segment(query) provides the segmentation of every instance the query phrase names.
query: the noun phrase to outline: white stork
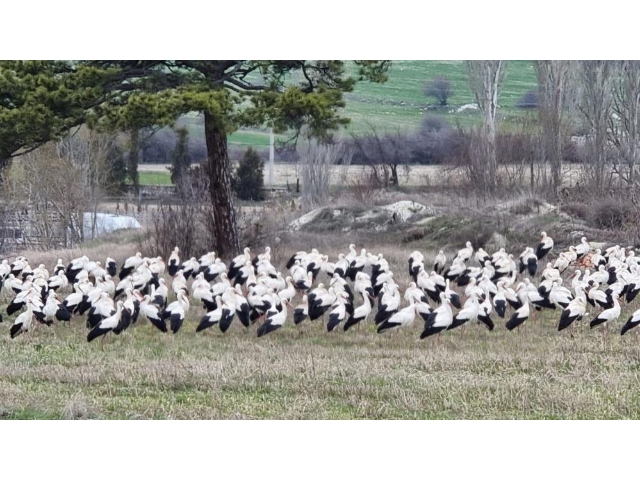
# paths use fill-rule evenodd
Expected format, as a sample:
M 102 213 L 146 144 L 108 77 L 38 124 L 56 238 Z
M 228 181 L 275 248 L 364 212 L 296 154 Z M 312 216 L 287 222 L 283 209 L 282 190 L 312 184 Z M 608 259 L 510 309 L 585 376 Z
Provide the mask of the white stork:
M 168 305 L 162 313 L 161 317 L 165 322 L 169 319 L 171 329 L 174 334 L 178 332 L 183 323 L 190 306 L 186 291 L 180 290 L 177 295 L 177 300 Z
M 302 299 L 302 303 L 295 307 L 293 314 L 293 320 L 295 325 L 298 325 L 304 321 L 308 316 L 308 296 L 304 295 Z
M 111 316 L 101 321 L 88 333 L 87 337 L 87 341 L 90 342 L 99 337 L 103 335 L 103 343 L 106 336 L 106 334 L 112 331 L 116 332 L 121 322 L 121 316 L 123 308 L 123 302 L 118 300 L 116 308 L 116 312 Z
M 454 316 L 450 304 L 450 300 L 444 292 L 441 292 L 440 297 L 442 304 L 431 313 L 425 323 L 425 327 L 419 338 L 423 339 L 446 330 L 452 325 Z
M 410 327 L 415 319 L 416 309 L 413 298 L 410 298 L 408 306 L 398 311 L 382 322 L 378 326 L 377 333 L 382 333 L 389 330 L 394 330 L 402 327 L 403 328 Z
M 441 249 L 435 258 L 433 269 L 436 273 L 441 274 L 444 270 L 446 264 L 447 258 L 445 255 Z
M 273 309 L 268 310 L 265 322 L 258 328 L 257 335 L 259 338 L 278 329 L 282 327 L 286 321 L 287 315 L 287 307 L 289 303 L 286 299 L 282 301 L 282 310 L 280 311 Z
M 506 323 L 505 325 L 508 330 L 511 331 L 524 323 L 529 317 L 530 313 L 529 298 L 528 293 L 525 288 L 523 284 L 519 284 L 516 290 L 519 299 L 522 304 L 522 306 L 516 310 L 516 311 Z
M 351 327 L 363 321 L 366 321 L 372 310 L 371 297 L 366 293 L 362 293 L 363 300 L 363 304 L 357 307 L 344 325 L 344 331 L 348 331 Z
M 553 249 L 554 243 L 552 238 L 547 236 L 547 233 L 543 231 L 541 234 L 540 242 L 537 247 L 536 252 L 537 259 L 540 260 L 543 258 Z

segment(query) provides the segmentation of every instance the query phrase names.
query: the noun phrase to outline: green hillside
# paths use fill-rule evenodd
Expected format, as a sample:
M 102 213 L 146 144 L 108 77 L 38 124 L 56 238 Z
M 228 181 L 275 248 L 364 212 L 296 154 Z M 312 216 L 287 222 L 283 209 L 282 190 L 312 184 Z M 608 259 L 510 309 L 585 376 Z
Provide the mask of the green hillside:
M 367 131 L 369 122 L 382 130 L 412 130 L 418 127 L 425 113 L 435 115 L 453 125 L 457 123 L 468 125 L 476 123 L 480 120 L 479 113 L 472 108 L 460 108 L 474 103 L 467 76 L 467 68 L 464 61 L 394 61 L 389 72 L 389 80 L 383 84 L 376 84 L 364 82 L 359 83 L 353 92 L 346 95 L 347 104 L 344 114 L 353 120 L 348 130 L 358 133 Z M 510 61 L 499 101 L 500 109 L 503 125 L 508 125 L 510 120 L 526 113 L 516 107 L 517 101 L 529 90 L 537 88 L 535 71 L 532 61 Z M 447 77 L 451 82 L 452 92 L 448 107 L 439 107 L 435 99 L 425 97 L 423 93 L 424 82 L 439 76 Z M 229 140 L 232 145 L 260 148 L 268 148 L 269 136 L 266 131 L 242 130 L 230 135 Z M 180 123 L 187 125 L 193 139 L 203 138 L 204 130 L 201 116 L 184 116 Z
M 351 130 L 358 131 L 367 130 L 367 121 L 382 128 L 399 129 L 412 129 L 418 126 L 425 112 L 438 116 L 453 124 L 459 122 L 465 126 L 479 121 L 479 113 L 471 108 L 458 111 L 462 106 L 474 103 L 474 98 L 469 86 L 466 63 L 462 61 L 396 61 L 389 72 L 389 79 L 385 84 L 358 83 L 354 92 L 346 95 L 347 103 L 345 114 L 352 119 Z M 529 61 L 511 61 L 508 65 L 504 84 L 499 97 L 499 103 L 502 115 L 506 121 L 524 112 L 515 106 L 519 99 L 529 90 L 538 88 L 533 63 Z M 425 97 L 423 93 L 424 82 L 442 75 L 451 81 L 452 93 L 447 107 L 439 107 L 435 99 Z

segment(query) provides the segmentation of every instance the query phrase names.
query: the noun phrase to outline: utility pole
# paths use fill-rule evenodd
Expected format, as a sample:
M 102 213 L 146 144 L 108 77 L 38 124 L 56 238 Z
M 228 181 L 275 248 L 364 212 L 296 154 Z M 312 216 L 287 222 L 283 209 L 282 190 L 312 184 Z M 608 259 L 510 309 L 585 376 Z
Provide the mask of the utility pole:
M 274 149 L 274 137 L 273 128 L 270 128 L 270 137 L 269 160 L 269 185 L 273 187 L 274 181 L 274 158 L 275 154 Z

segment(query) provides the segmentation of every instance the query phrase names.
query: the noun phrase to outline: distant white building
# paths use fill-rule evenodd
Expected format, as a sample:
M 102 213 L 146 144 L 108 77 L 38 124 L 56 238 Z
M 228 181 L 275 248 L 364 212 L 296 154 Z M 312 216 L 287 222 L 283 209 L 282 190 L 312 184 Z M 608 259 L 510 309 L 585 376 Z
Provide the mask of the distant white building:
M 83 222 L 83 235 L 85 239 L 89 239 L 93 237 L 98 237 L 107 233 L 122 229 L 138 229 L 143 226 L 133 217 L 120 215 L 101 213 L 95 214 L 95 231 L 93 223 L 94 215 L 93 213 L 84 213 Z

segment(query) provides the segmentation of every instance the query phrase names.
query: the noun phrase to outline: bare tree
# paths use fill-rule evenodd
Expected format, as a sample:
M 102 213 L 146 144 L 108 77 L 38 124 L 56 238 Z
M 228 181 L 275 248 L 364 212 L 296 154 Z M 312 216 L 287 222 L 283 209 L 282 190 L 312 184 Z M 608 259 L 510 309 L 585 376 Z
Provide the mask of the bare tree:
M 56 247 L 72 247 L 86 239 L 85 232 L 89 230 L 85 224 L 86 214 L 90 213 L 90 237 L 95 238 L 96 234 L 98 206 L 105 200 L 106 191 L 113 180 L 113 157 L 109 155 L 116 147 L 116 136 L 96 133 L 81 127 L 58 142 L 51 142 L 26 155 L 12 166 L 4 184 L 5 217 L 24 233 L 23 240 L 26 245 L 32 248 L 46 249 Z
M 562 182 L 563 134 L 563 120 L 567 85 L 571 77 L 572 65 L 571 61 L 546 60 L 548 61 L 536 61 L 535 66 L 539 87 L 538 109 L 540 122 L 542 128 L 541 145 L 542 162 L 550 166 L 551 174 L 551 182 L 554 194 L 557 194 Z
M 475 161 L 481 168 L 477 169 L 479 174 L 477 181 L 485 192 L 496 189 L 497 183 L 496 136 L 496 116 L 498 105 L 498 97 L 500 88 L 505 77 L 507 62 L 499 60 L 483 60 L 481 61 L 467 61 L 470 85 L 483 118 L 482 126 L 478 140 L 477 148 L 473 153 L 479 157 Z
M 110 154 L 118 148 L 116 136 L 111 134 L 102 134 L 82 128 L 76 132 L 65 137 L 56 144 L 56 153 L 58 157 L 68 159 L 79 174 L 77 188 L 81 191 L 87 207 L 87 213 L 91 212 L 90 231 L 90 238 L 95 239 L 97 232 L 97 216 L 99 205 L 105 201 L 108 192 L 112 190 L 116 181 L 114 174 L 116 167 L 114 163 L 115 157 Z M 81 240 L 84 240 L 84 227 L 81 232 Z
M 425 96 L 429 97 L 433 97 L 439 102 L 440 106 L 446 106 L 448 103 L 448 98 L 452 95 L 451 87 L 451 83 L 448 78 L 442 77 L 438 77 L 429 81 L 425 84 L 424 91 Z
M 531 193 L 535 192 L 536 187 L 543 183 L 545 169 L 544 164 L 535 161 L 539 158 L 539 143 L 538 139 L 539 131 L 537 120 L 528 116 L 512 120 L 508 131 L 499 133 L 496 137 L 496 144 L 498 163 L 500 170 L 500 187 L 515 191 L 520 191 L 528 185 Z
M 301 168 L 299 155 L 297 146 L 284 142 L 276 142 L 275 149 L 276 154 L 280 161 L 287 164 L 288 168 L 286 168 L 281 172 L 281 176 L 286 180 L 287 190 L 290 191 L 294 188 L 296 193 L 300 193 L 300 180 Z M 295 188 L 291 185 L 295 182 Z M 292 181 L 290 184 L 290 177 Z
M 607 161 L 607 143 L 609 120 L 611 112 L 612 98 L 612 85 L 614 66 L 614 61 L 580 61 L 580 74 L 582 93 L 579 107 L 586 121 L 589 131 L 586 141 L 588 154 L 586 173 L 596 189 L 603 189 L 605 180 Z
M 371 170 L 371 177 L 377 184 L 386 187 L 399 185 L 399 169 L 403 168 L 406 175 L 410 172 L 409 162 L 411 155 L 412 139 L 409 135 L 398 130 L 392 133 L 380 133 L 374 125 L 368 124 L 371 133 L 367 135 L 357 135 L 352 133 L 352 140 L 361 160 L 365 162 Z
M 614 159 L 613 167 L 623 181 L 630 183 L 636 183 L 636 173 L 635 168 L 640 152 L 640 61 L 622 61 L 617 64 L 616 78 L 613 82 L 611 114 L 608 119 L 609 127 L 609 140 L 615 147 L 618 154 Z
M 177 202 L 160 202 L 150 216 L 149 235 L 142 238 L 139 247 L 143 253 L 150 256 L 165 255 L 177 245 L 186 257 L 195 256 L 204 251 L 209 251 L 214 248 L 213 221 L 213 208 L 207 201 L 209 193 L 206 189 L 208 182 L 191 182 L 183 175 L 178 181 L 181 185 L 181 196 Z
M 345 147 L 344 143 L 330 144 L 321 143 L 308 139 L 298 143 L 298 151 L 300 158 L 301 173 L 303 188 L 302 195 L 305 206 L 309 208 L 325 204 L 329 196 L 330 183 L 333 167 L 338 163 L 350 163 L 351 151 Z
M 14 217 L 24 234 L 25 243 L 33 248 L 47 249 L 56 246 L 69 248 L 83 240 L 83 214 L 87 207 L 87 200 L 83 192 L 81 173 L 68 158 L 58 156 L 55 144 L 50 143 L 26 155 L 12 170 L 5 186 L 5 198 L 11 198 L 14 203 L 13 207 Z

